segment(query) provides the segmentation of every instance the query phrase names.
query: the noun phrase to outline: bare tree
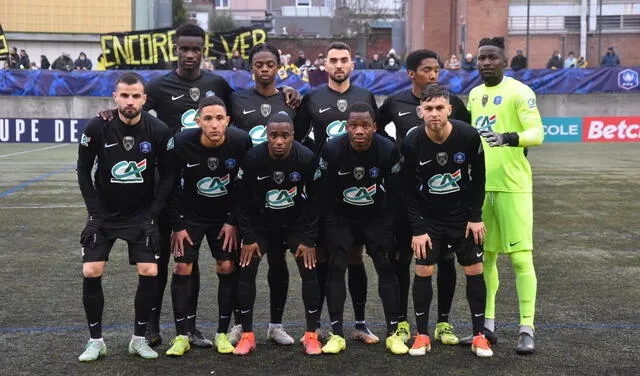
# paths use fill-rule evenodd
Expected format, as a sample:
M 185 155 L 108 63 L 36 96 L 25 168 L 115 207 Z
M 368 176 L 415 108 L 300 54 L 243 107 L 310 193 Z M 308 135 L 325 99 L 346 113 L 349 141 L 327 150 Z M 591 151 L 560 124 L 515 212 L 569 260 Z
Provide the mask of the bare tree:
M 338 18 L 344 31 L 343 34 L 347 37 L 353 37 L 357 39 L 357 50 L 367 57 L 367 41 L 371 37 L 372 31 L 371 22 L 381 20 L 398 20 L 404 18 L 404 2 L 401 0 L 336 0 L 336 18 Z

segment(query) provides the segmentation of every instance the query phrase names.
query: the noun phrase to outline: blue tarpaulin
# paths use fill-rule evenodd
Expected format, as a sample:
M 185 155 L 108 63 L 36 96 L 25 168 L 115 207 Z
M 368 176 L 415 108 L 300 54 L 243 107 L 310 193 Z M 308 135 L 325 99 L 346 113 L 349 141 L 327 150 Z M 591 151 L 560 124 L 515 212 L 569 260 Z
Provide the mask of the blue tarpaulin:
M 123 71 L 79 71 L 69 72 L 45 70 L 0 70 L 0 95 L 29 96 L 111 96 L 114 82 Z M 538 94 L 575 94 L 640 92 L 638 85 L 638 76 L 639 68 L 592 68 L 590 69 L 566 69 L 558 70 L 536 69 L 515 72 L 507 70 L 506 74 L 512 76 L 528 85 Z M 367 88 L 376 95 L 388 95 L 410 87 L 410 81 L 405 71 L 389 72 L 381 70 L 357 70 L 352 73 L 352 83 Z M 478 72 L 442 70 L 439 77 L 440 83 L 446 85 L 453 92 L 459 94 L 468 94 L 471 89 L 481 83 Z M 304 94 L 313 86 L 326 82 L 326 71 L 311 71 L 308 75 L 302 76 L 289 72 L 277 78 L 278 84 L 291 86 Z M 218 71 L 216 73 L 225 78 L 233 89 L 249 88 L 253 85 L 250 72 Z M 168 72 L 166 71 L 138 71 L 146 81 Z

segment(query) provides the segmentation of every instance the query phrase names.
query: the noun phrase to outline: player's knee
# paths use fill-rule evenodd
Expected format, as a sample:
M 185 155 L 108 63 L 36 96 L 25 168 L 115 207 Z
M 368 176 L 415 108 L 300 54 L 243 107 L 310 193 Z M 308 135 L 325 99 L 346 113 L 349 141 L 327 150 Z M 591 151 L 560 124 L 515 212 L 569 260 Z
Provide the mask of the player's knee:
M 139 275 L 153 277 L 157 276 L 157 270 L 158 272 L 157 265 L 154 263 L 138 263 L 137 266 L 137 271 Z
M 464 273 L 465 275 L 470 276 L 479 275 L 483 273 L 483 264 L 481 263 L 477 263 L 472 265 L 466 266 L 463 267 Z
M 434 271 L 434 266 L 432 265 L 416 265 L 415 270 L 415 274 L 420 277 L 428 277 L 433 275 Z
M 363 247 L 359 245 L 358 246 L 354 246 L 349 249 L 347 261 L 348 264 L 355 265 L 362 264 L 363 262 Z
M 102 276 L 102 275 L 104 271 L 104 263 L 102 262 L 90 262 L 88 263 L 84 263 L 83 266 L 83 276 L 86 278 L 96 278 Z
M 520 274 L 535 273 L 534 270 L 533 260 L 531 251 L 517 251 L 519 252 L 514 252 L 510 254 L 511 263 L 516 274 Z
M 231 274 L 235 271 L 234 263 L 230 260 L 225 260 L 223 261 L 217 261 L 216 267 L 216 271 L 218 274 L 222 274 L 226 275 Z
M 191 263 L 181 263 L 179 262 L 175 264 L 174 269 L 174 273 L 178 275 L 190 275 L 192 274 L 193 264 Z

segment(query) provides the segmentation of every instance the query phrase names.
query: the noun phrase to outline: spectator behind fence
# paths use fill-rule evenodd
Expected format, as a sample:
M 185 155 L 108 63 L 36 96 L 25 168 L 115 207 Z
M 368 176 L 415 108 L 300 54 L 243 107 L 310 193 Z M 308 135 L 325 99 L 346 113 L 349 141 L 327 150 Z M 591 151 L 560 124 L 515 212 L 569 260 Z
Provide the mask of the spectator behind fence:
M 58 70 L 65 71 L 69 72 L 74 70 L 74 63 L 67 52 L 63 52 L 59 57 L 55 59 L 51 67 L 54 70 Z
M 246 70 L 246 64 L 239 51 L 234 49 L 232 58 L 230 62 L 230 66 L 233 71 Z
M 602 57 L 601 64 L 599 64 L 603 67 L 615 67 L 620 66 L 621 62 L 618 56 L 615 52 L 613 46 L 610 46 L 607 50 L 606 54 Z
M 295 65 L 299 68 L 301 68 L 305 64 L 307 60 L 305 57 L 305 55 L 304 51 L 301 50 L 295 63 Z
M 37 66 L 35 62 L 31 62 L 30 69 L 33 70 L 38 70 L 39 68 Z
M 47 55 L 41 55 L 40 68 L 42 70 L 47 70 L 49 69 L 51 64 L 46 56 Z
M 461 64 L 461 68 L 466 71 L 473 71 L 477 69 L 476 61 L 474 57 L 471 53 L 467 53 L 464 60 L 463 60 Z
M 81 51 L 78 57 L 75 61 L 75 69 L 78 70 L 91 70 L 92 68 L 92 61 L 87 58 L 85 53 Z
M 565 60 L 564 64 L 564 68 L 576 68 L 577 66 L 577 59 L 576 59 L 573 51 L 572 51 L 570 52 L 569 52 L 568 56 Z
M 588 61 L 582 56 L 580 56 L 577 61 L 577 67 L 580 68 L 587 68 L 588 66 Z
M 452 70 L 459 70 L 461 66 L 461 64 L 459 60 L 455 54 L 452 54 L 449 59 L 445 62 L 445 69 Z
M 397 71 L 401 69 L 401 67 L 398 61 L 393 57 L 392 57 L 387 60 L 387 65 L 385 66 L 385 70 L 390 71 Z
M 562 58 L 559 51 L 555 50 L 552 55 L 552 56 L 548 61 L 546 68 L 549 69 L 562 69 L 563 67 L 563 63 Z
M 523 69 L 527 69 L 528 66 L 527 57 L 523 55 L 523 51 L 520 49 L 518 49 L 516 54 L 517 55 L 512 58 L 510 66 L 512 70 L 517 71 Z
M 228 62 L 225 57 L 226 56 L 221 56 L 220 58 L 216 60 L 215 67 L 216 70 L 230 70 L 230 67 Z
M 30 63 L 30 59 L 28 55 L 24 49 L 21 49 L 19 54 L 20 58 L 20 64 L 22 69 L 30 69 L 31 64 Z
M 366 64 L 364 60 L 359 53 L 360 52 L 356 52 L 355 55 L 355 56 L 352 60 L 354 64 L 354 69 L 358 69 L 363 70 L 361 69 L 366 69 Z
M 20 60 L 21 60 L 16 47 L 12 47 L 11 52 L 9 55 L 9 69 L 20 69 L 21 64 Z
M 380 59 L 379 53 L 378 55 L 377 53 L 372 55 L 372 59 L 368 67 L 370 69 L 384 69 L 384 61 L 383 63 Z
M 402 65 L 402 61 L 397 55 L 394 49 L 392 47 L 388 52 L 385 64 L 385 69 L 390 70 L 398 70 L 396 69 L 388 69 L 389 64 L 391 59 L 393 59 L 394 65 L 393 63 L 393 67 L 397 66 L 399 70 Z

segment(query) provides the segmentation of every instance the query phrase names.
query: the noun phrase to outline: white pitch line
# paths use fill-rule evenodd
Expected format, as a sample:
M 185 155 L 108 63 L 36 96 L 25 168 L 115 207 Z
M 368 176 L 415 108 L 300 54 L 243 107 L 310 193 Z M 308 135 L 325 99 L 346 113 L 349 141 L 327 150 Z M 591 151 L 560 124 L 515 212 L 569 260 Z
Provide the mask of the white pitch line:
M 64 147 L 69 145 L 71 144 L 61 144 L 57 145 L 49 146 L 46 147 L 35 149 L 12 153 L 0 155 L 0 158 L 5 158 L 24 154 L 41 151 L 47 150 Z
M 0 206 L 0 210 L 11 209 L 48 209 L 69 208 L 85 208 L 85 205 L 71 204 L 69 205 L 50 205 L 28 206 Z

